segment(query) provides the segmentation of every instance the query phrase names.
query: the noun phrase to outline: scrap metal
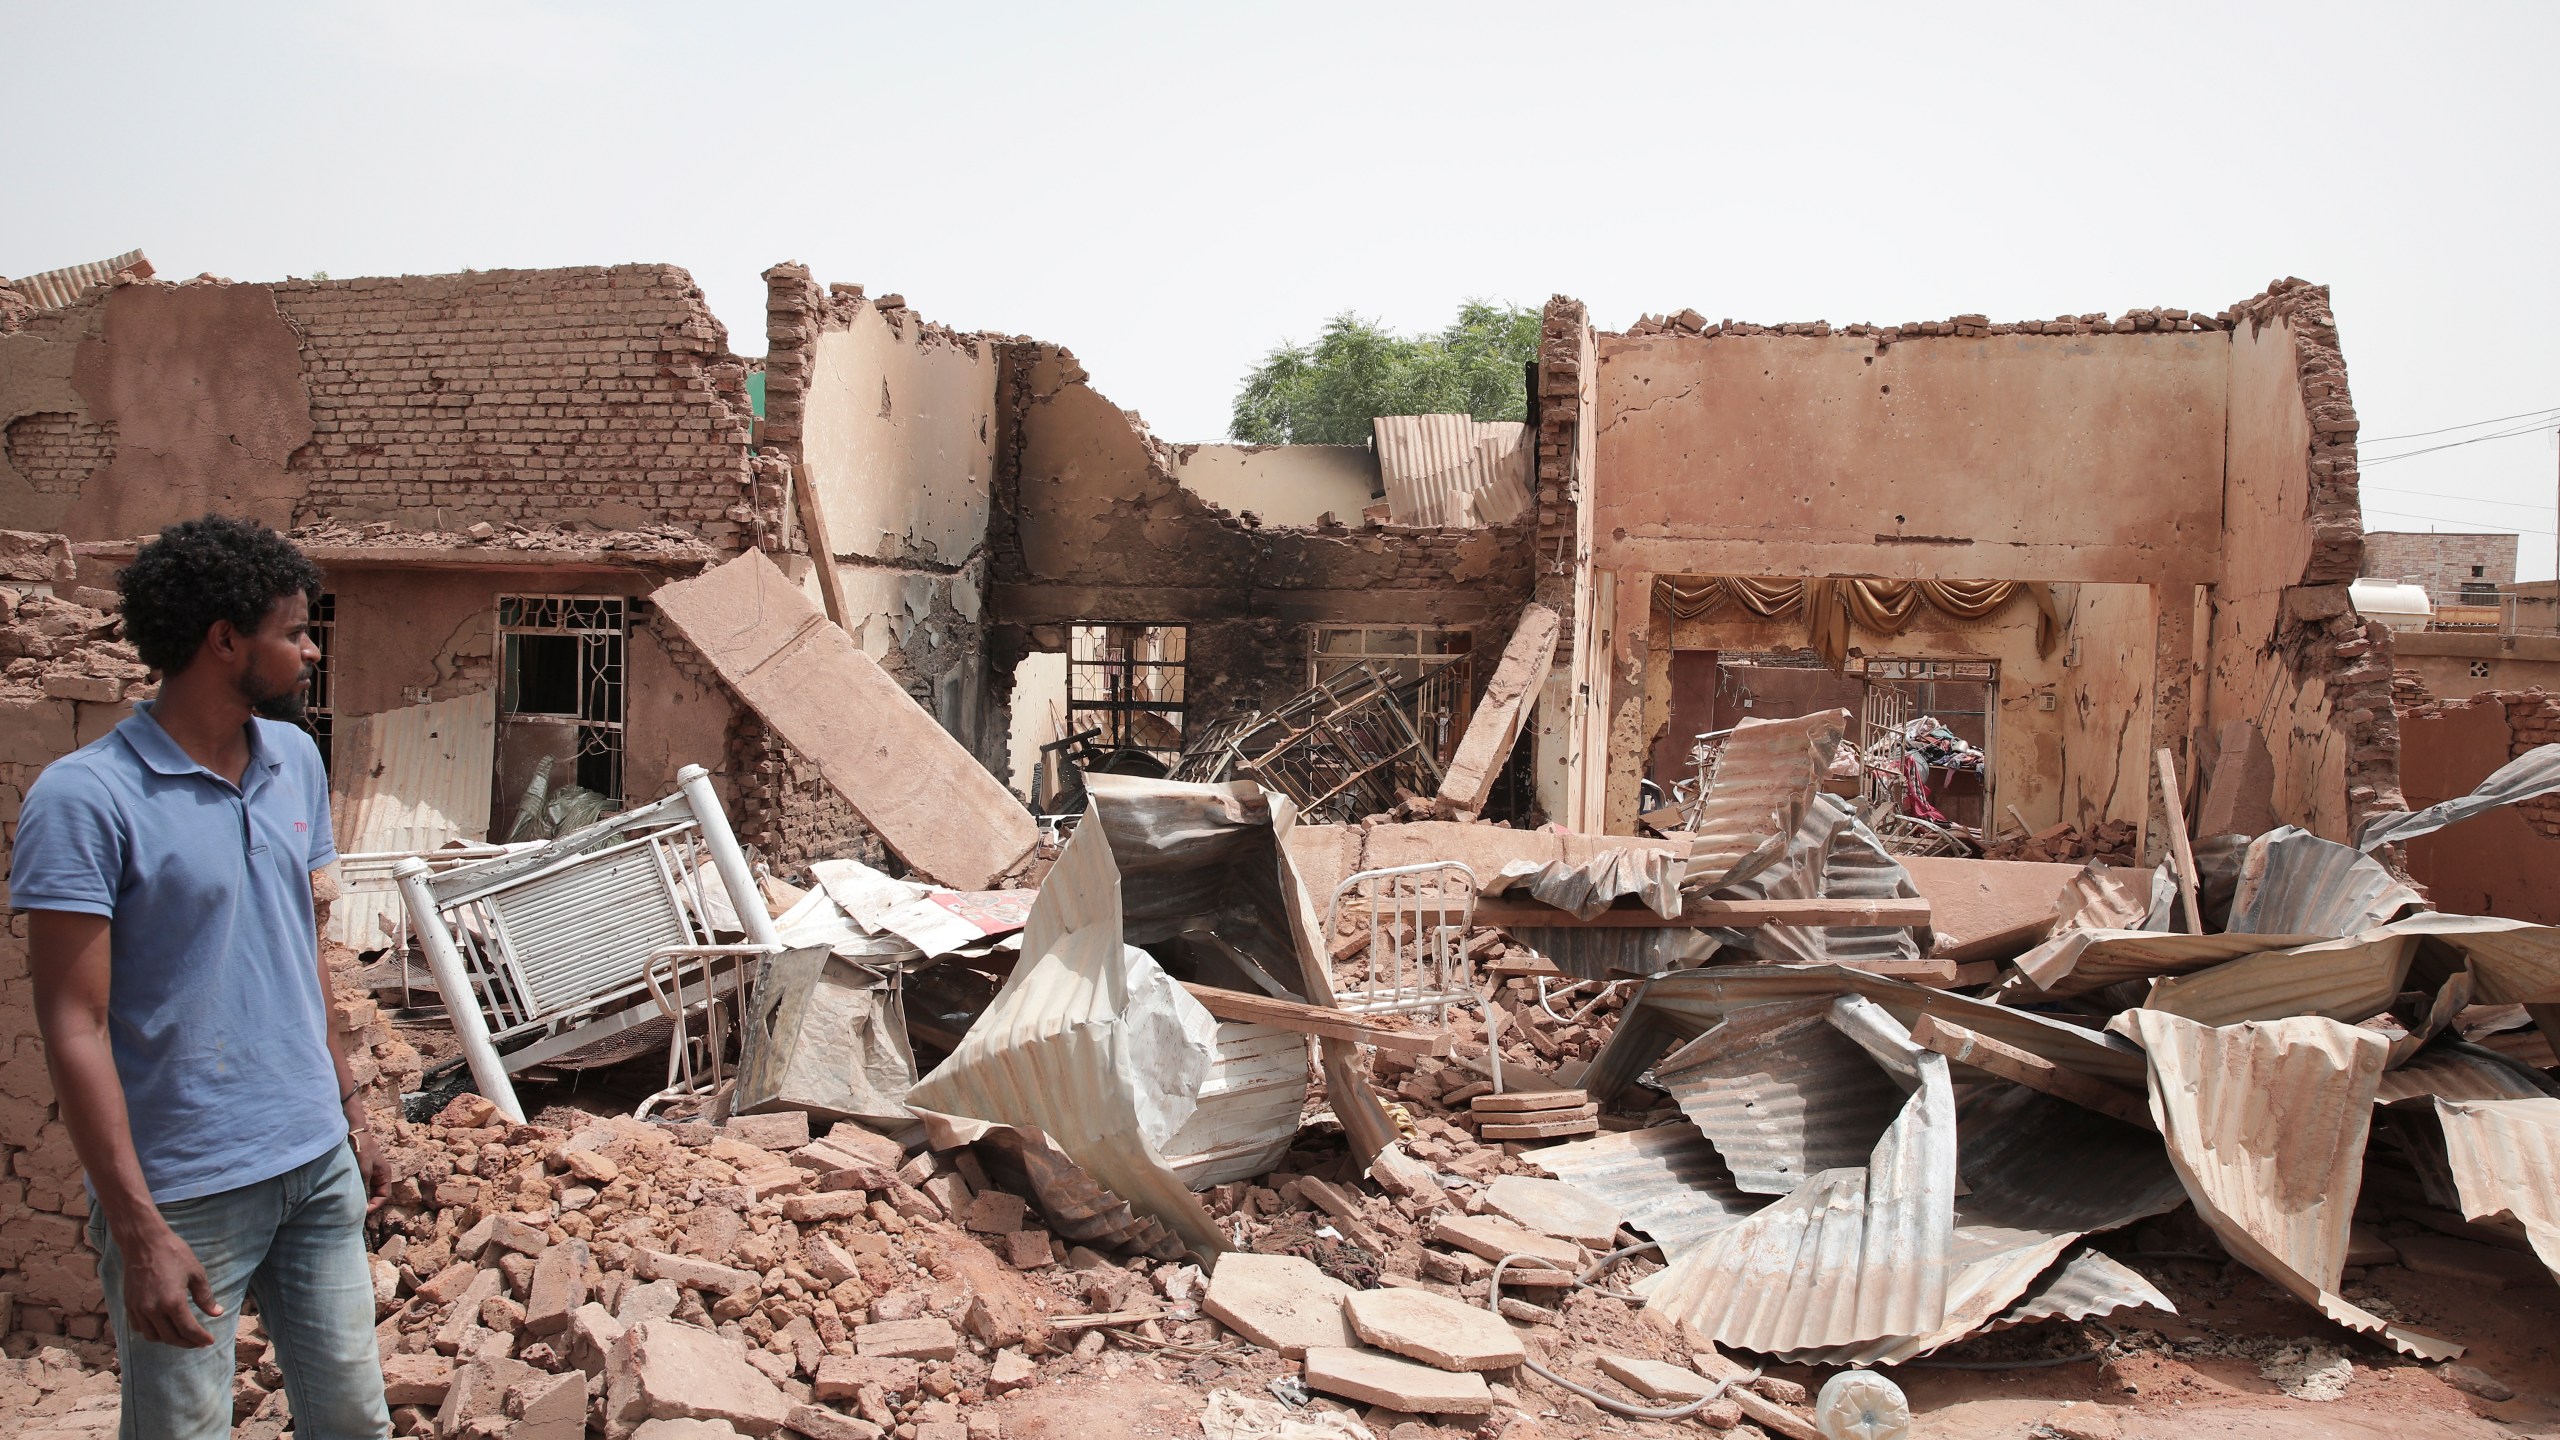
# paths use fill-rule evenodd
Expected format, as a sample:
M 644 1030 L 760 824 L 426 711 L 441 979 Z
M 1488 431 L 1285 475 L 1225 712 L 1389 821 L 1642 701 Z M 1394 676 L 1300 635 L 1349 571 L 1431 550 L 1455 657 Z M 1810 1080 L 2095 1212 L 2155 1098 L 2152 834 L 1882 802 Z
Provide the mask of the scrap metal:
M 2560 744 L 2544 744 L 2514 758 L 2483 780 L 2472 792 L 2414 812 L 2388 812 L 2372 815 L 2358 829 L 2355 848 L 2368 853 L 2451 825 L 2496 808 L 2560 791 Z

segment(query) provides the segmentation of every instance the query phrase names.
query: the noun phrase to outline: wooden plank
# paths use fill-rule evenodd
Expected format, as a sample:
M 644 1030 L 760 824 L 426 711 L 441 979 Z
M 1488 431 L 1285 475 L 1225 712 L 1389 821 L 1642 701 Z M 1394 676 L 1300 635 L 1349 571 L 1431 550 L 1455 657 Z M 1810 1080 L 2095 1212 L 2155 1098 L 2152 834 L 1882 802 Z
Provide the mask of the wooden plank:
M 2186 934 L 2204 934 L 2196 888 L 2196 869 L 2184 813 L 2184 803 L 2172 751 L 2163 746 L 2156 751 L 2155 757 L 2171 839 L 2180 900 L 2186 915 Z
M 1666 919 L 1633 900 L 1625 900 L 1589 920 L 1535 901 L 1500 897 L 1478 899 L 1473 914 L 1474 925 L 1564 928 L 1747 928 L 1770 924 L 1906 927 L 1930 923 L 1931 909 L 1926 898 L 1862 899 L 1788 899 L 1729 901 L 1689 898 L 1680 917 Z
M 1270 1025 L 1306 1034 L 1347 1041 L 1404 1054 L 1442 1056 L 1449 1054 L 1451 1041 L 1446 1031 L 1412 1032 L 1381 1029 L 1364 1024 L 1356 1015 L 1328 1008 L 1187 982 L 1184 987 L 1214 1016 L 1223 1020 Z
M 1948 1058 L 2130 1124 L 2156 1131 L 2157 1126 L 2144 1099 L 2115 1085 L 2060 1067 L 2045 1059 L 1929 1014 L 1922 1014 L 1911 1028 L 1912 1041 Z

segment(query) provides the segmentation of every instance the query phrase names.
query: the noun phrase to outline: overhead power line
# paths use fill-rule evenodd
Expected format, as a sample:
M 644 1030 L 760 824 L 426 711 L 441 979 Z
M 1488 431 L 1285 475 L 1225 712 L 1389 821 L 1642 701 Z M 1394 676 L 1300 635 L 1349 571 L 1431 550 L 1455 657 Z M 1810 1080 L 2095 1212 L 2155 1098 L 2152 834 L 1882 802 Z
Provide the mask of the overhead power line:
M 2560 425 L 2560 418 L 2555 418 L 2498 432 L 2385 456 L 2360 459 L 2360 466 L 2367 469 L 2401 460 L 2478 443 L 2516 437 L 2550 430 Z
M 2486 425 L 2543 416 L 2560 416 L 2560 405 L 2506 416 L 2496 417 L 2432 430 L 2385 437 L 2363 437 L 2362 443 L 2373 444 L 2389 443 L 2406 439 L 2421 438 L 2475 428 Z
M 2360 490 L 2410 496 L 2463 504 L 2496 506 L 2523 509 L 2545 514 L 2553 513 L 2554 502 L 2524 502 L 2504 501 L 2404 488 L 2368 484 L 2359 486 Z
M 2451 523 L 2438 516 L 2373 508 L 2368 508 L 2363 512 L 2368 515 L 2386 515 L 2423 521 L 2431 524 L 2442 525 Z M 2551 537 L 2558 533 L 2552 530 L 2495 523 L 2487 523 L 2486 528 L 2495 533 L 2513 533 L 2546 537 Z

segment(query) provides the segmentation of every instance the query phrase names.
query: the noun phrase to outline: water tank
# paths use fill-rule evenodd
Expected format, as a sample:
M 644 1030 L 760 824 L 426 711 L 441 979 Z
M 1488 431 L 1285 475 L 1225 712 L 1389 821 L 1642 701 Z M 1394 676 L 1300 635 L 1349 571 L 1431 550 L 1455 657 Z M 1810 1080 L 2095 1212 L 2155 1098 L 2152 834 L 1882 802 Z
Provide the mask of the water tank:
M 2421 585 L 2371 578 L 2361 578 L 2351 582 L 2350 601 L 2359 613 L 2369 619 L 2380 620 L 2393 630 L 2422 630 L 2429 622 L 2434 611 L 2426 591 Z

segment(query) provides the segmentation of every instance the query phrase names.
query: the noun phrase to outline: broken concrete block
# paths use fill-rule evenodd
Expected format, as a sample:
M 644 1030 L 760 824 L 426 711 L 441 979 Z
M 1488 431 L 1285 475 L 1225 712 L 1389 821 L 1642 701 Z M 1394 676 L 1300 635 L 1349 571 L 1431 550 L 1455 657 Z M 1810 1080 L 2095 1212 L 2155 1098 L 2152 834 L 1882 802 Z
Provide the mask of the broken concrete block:
M 1447 1371 L 1359 1349 L 1318 1346 L 1305 1352 L 1304 1379 L 1310 1388 L 1354 1400 L 1412 1414 L 1488 1415 L 1494 1403 L 1488 1385 L 1479 1373 Z
M 1018 1230 L 1001 1236 L 1007 1262 L 1018 1269 L 1035 1269 L 1044 1268 L 1056 1262 L 1048 1232 L 1036 1230 Z
M 440 1406 L 450 1388 L 453 1368 L 443 1357 L 429 1353 L 398 1353 L 384 1358 L 383 1369 L 386 1404 Z
M 725 1421 L 684 1418 L 668 1418 L 644 1422 L 631 1432 L 629 1440 L 739 1440 L 740 1432 Z
M 588 1402 L 584 1375 L 574 1373 L 557 1375 L 537 1374 L 511 1385 L 507 1395 L 507 1412 L 514 1422 L 508 1430 L 508 1440 L 584 1440 Z
M 1574 1243 L 1538 1233 L 1497 1217 L 1460 1215 L 1436 1218 L 1426 1235 L 1429 1240 L 1463 1249 L 1497 1264 L 1508 1255 L 1525 1255 L 1564 1270 L 1578 1270 L 1585 1262 L 1585 1253 Z
M 780 1154 L 811 1143 L 810 1120 L 806 1111 L 785 1110 L 773 1113 L 731 1117 L 722 1127 L 724 1135 L 769 1152 Z
M 603 1375 L 613 1347 L 627 1328 L 600 1304 L 589 1302 L 579 1307 L 569 1318 L 562 1352 L 571 1364 L 590 1375 Z
M 787 1428 L 810 1440 L 877 1440 L 884 1432 L 879 1425 L 815 1405 L 802 1404 L 794 1407 L 786 1421 Z
M 1647 1398 L 1673 1403 L 1683 1403 L 1716 1393 L 1721 1382 L 1710 1380 L 1683 1367 L 1651 1359 L 1604 1353 L 1596 1356 L 1596 1363 L 1603 1372 Z
M 855 1331 L 855 1343 L 858 1354 L 864 1357 L 898 1358 L 922 1360 L 950 1360 L 958 1349 L 958 1334 L 948 1322 L 933 1316 L 860 1325 Z
M 749 1272 L 703 1260 L 643 1248 L 632 1251 L 632 1272 L 647 1280 L 668 1280 L 682 1286 L 727 1295 L 758 1288 L 759 1277 Z
M 975 1232 L 994 1235 L 1007 1235 L 1021 1231 L 1027 1208 L 1026 1202 L 1020 1197 L 1001 1190 L 986 1190 L 973 1197 L 963 1218 L 964 1227 Z
M 530 1337 L 546 1336 L 565 1328 L 572 1313 L 587 1301 L 587 1273 L 592 1261 L 587 1243 L 574 1240 L 545 1249 L 536 1263 L 528 1288 L 522 1333 Z
M 1381 1151 L 1369 1168 L 1370 1175 L 1388 1192 L 1429 1207 L 1445 1208 L 1452 1204 L 1430 1167 L 1394 1145 Z
M 825 1236 L 813 1234 L 804 1236 L 801 1247 L 803 1263 L 812 1275 L 831 1285 L 859 1277 L 859 1268 L 850 1254 L 840 1245 Z
M 902 1401 L 918 1387 L 922 1368 L 916 1360 L 850 1356 L 829 1356 L 821 1361 L 814 1379 L 814 1392 L 820 1400 L 855 1400 L 866 1387 L 877 1391 L 888 1401 Z
M 1527 1356 L 1518 1334 L 1501 1317 L 1484 1308 L 1421 1289 L 1397 1288 L 1353 1293 L 1344 1301 L 1344 1314 L 1356 1336 L 1371 1345 L 1446 1370 L 1481 1371 L 1506 1369 L 1519 1365 Z
M 989 1394 L 1001 1394 L 1033 1384 L 1037 1377 L 1037 1366 L 1018 1348 L 1007 1348 L 998 1352 L 989 1372 L 988 1384 Z
M 650 1319 L 670 1316 L 683 1304 L 684 1292 L 675 1281 L 659 1280 L 636 1285 L 629 1285 L 615 1309 L 614 1316 L 626 1328 Z
M 1612 1250 L 1623 1217 L 1618 1210 L 1566 1181 L 1511 1175 L 1496 1178 L 1484 1189 L 1485 1203 L 1496 1214 L 1539 1233 L 1571 1241 L 1595 1251 Z
M 783 1201 L 784 1217 L 798 1224 L 807 1224 L 856 1219 L 864 1214 L 868 1203 L 866 1192 L 858 1188 L 805 1195 L 793 1195 Z
M 1206 1313 L 1256 1345 L 1295 1359 L 1314 1347 L 1348 1347 L 1355 1342 L 1342 1306 L 1352 1292 L 1349 1286 L 1324 1274 L 1310 1261 L 1298 1256 L 1257 1254 L 1239 1251 L 1219 1257 L 1202 1305 Z
M 514 1215 L 495 1216 L 490 1242 L 521 1255 L 538 1256 L 549 1244 L 549 1235 L 544 1227 Z
M 458 1436 L 478 1422 L 505 1418 L 505 1400 L 508 1391 L 516 1382 L 540 1374 L 533 1367 L 510 1358 L 475 1359 L 454 1370 L 436 1417 L 435 1434 L 440 1437 Z
M 739 1350 L 713 1332 L 662 1319 L 635 1325 L 618 1341 L 608 1364 L 604 1416 L 609 1433 L 623 1436 L 644 1420 L 674 1418 L 724 1420 L 748 1435 L 766 1435 L 782 1426 L 789 1408 L 780 1389 L 743 1359 Z
M 564 1156 L 564 1164 L 568 1173 L 581 1180 L 599 1187 L 612 1183 L 621 1173 L 617 1163 L 599 1153 L 589 1150 L 568 1150 Z

